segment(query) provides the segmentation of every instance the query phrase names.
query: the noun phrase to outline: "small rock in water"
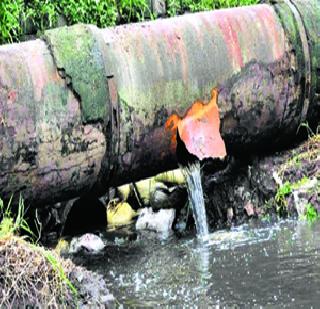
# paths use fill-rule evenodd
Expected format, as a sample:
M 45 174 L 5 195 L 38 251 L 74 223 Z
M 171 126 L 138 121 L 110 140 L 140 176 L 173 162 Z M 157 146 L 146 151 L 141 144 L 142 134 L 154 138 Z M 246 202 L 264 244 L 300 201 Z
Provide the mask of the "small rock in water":
M 69 253 L 76 253 L 84 250 L 89 252 L 92 253 L 98 253 L 102 250 L 103 250 L 105 246 L 104 243 L 100 237 L 94 234 L 86 233 L 88 234 L 85 234 L 80 237 L 75 237 L 71 240 L 70 245 Z
M 138 219 L 136 223 L 136 229 L 139 230 L 152 230 L 161 233 L 168 233 L 171 229 L 175 215 L 175 210 L 173 209 L 162 209 L 158 212 L 153 212 L 152 208 L 143 208 L 140 212 Z
M 115 299 L 108 289 L 107 284 L 102 275 L 94 272 L 89 271 L 81 267 L 75 267 L 72 271 L 69 276 L 77 291 L 79 302 L 79 308 L 116 308 Z

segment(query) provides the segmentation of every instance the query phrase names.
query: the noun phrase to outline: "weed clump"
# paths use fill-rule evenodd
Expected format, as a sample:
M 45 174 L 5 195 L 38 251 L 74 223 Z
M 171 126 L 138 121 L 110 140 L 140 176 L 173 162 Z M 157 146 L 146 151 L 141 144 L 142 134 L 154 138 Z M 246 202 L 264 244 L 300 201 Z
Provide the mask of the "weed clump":
M 34 306 L 39 307 L 46 306 L 58 307 L 62 305 L 67 305 L 72 307 L 76 306 L 76 292 L 75 288 L 71 289 L 69 283 L 71 284 L 68 279 L 62 277 L 59 268 L 63 269 L 65 276 L 71 272 L 73 266 L 70 260 L 63 260 L 53 253 L 29 243 L 22 238 L 12 235 L 8 235 L 5 237 L 0 238 L 0 289 L 2 292 L 0 304 L 1 308 L 5 307 Z M 49 254 L 56 262 L 55 264 L 47 258 Z M 55 266 L 59 263 L 59 267 Z
M 3 202 L 0 198 L 0 308 L 24 308 L 28 307 L 43 308 L 58 308 L 62 307 L 73 308 L 86 304 L 95 307 L 106 306 L 113 296 L 109 294 L 104 281 L 100 276 L 84 269 L 73 264 L 71 260 L 61 258 L 56 252 L 46 249 L 36 243 L 35 237 L 24 218 L 24 203 L 20 197 L 18 212 L 14 216 L 11 211 L 10 203 L 5 207 Z M 32 236 L 18 236 L 22 232 L 25 232 Z M 87 287 L 90 286 L 91 290 Z
M 319 171 L 320 149 L 320 140 L 319 127 L 316 133 L 310 131 L 308 140 L 298 147 L 289 153 L 288 159 L 283 162 L 274 174 L 274 178 L 278 186 L 275 198 L 277 213 L 281 215 L 288 213 L 290 213 L 291 209 L 295 209 L 300 218 L 313 222 L 319 218 L 320 208 L 319 199 L 318 199 L 320 192 L 320 175 Z M 305 125 L 309 131 L 311 129 L 306 125 Z
M 67 274 L 71 272 L 72 266 L 71 261 L 63 260 L 53 252 L 47 250 L 42 247 L 37 245 L 35 240 L 33 244 L 25 240 L 35 238 L 24 217 L 24 203 L 20 197 L 18 211 L 15 217 L 11 211 L 11 200 L 6 207 L 0 198 L 0 289 L 1 293 L 0 302 L 0 307 L 39 306 L 43 305 L 57 307 L 62 304 L 75 305 L 77 293 L 75 288 L 68 279 Z M 21 232 L 25 232 L 32 236 L 29 237 L 22 237 L 17 235 Z

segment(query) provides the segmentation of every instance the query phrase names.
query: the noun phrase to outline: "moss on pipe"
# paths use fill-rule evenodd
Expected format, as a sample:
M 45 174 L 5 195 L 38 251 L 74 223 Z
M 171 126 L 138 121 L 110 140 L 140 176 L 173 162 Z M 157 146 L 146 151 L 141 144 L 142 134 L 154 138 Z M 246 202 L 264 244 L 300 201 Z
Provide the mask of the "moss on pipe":
M 64 27 L 46 31 L 43 37 L 49 46 L 61 76 L 66 79 L 66 83 L 71 87 L 76 96 L 80 98 L 82 113 L 82 119 L 84 123 L 101 121 L 105 121 L 107 114 L 107 109 L 106 98 L 108 97 L 107 80 L 104 68 L 104 62 L 99 45 L 90 28 L 91 26 L 81 24 L 70 27 Z

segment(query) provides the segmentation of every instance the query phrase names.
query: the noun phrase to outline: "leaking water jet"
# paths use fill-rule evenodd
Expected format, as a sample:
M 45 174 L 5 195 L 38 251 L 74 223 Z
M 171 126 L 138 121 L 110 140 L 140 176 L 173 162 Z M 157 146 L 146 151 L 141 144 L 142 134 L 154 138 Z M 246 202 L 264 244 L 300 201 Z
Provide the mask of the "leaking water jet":
M 205 205 L 201 180 L 201 176 L 200 161 L 195 162 L 190 164 L 186 166 L 181 167 L 184 175 L 187 182 L 187 187 L 189 198 L 189 202 L 191 205 L 196 226 L 198 236 L 202 237 L 208 235 L 209 231 L 208 226 L 205 209 Z

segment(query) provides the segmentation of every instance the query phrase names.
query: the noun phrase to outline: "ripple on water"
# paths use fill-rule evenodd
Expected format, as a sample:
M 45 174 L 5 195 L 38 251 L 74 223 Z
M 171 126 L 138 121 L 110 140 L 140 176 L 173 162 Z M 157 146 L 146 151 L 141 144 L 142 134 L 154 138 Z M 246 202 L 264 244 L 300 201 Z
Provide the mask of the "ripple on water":
M 317 308 L 320 298 L 320 259 L 319 255 L 320 237 L 320 224 L 309 225 L 300 222 L 286 221 L 269 226 L 257 227 L 251 227 L 247 225 L 227 231 L 217 232 L 209 235 L 202 241 L 193 237 L 181 239 L 173 238 L 166 241 L 144 238 L 119 246 L 110 243 L 104 256 L 92 263 L 89 258 L 83 261 L 90 269 L 102 271 L 109 282 L 109 287 L 120 302 L 127 305 L 136 306 L 183 306 L 188 307 L 192 306 L 205 307 L 216 305 L 226 306 L 237 305 L 241 306 L 312 307 Z

